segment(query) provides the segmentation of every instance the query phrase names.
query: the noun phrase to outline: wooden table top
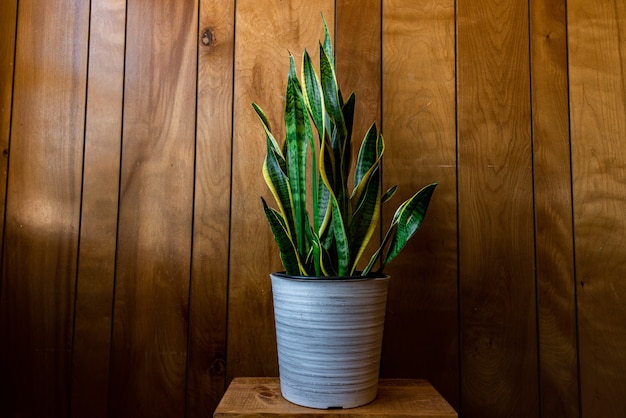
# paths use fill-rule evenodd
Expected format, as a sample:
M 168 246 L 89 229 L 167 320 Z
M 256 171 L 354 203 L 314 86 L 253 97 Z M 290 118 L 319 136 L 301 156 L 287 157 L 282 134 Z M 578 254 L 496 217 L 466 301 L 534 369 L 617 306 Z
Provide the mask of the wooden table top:
M 457 417 L 457 413 L 435 389 L 428 381 L 421 379 L 380 379 L 377 398 L 373 402 L 357 408 L 347 409 L 334 409 L 326 410 L 307 408 L 290 403 L 281 396 L 278 377 L 266 378 L 246 378 L 240 377 L 233 380 L 223 397 L 214 414 L 214 418 L 251 417 L 277 417 L 294 416 L 302 418 L 319 416 L 334 417 L 414 417 L 444 418 Z

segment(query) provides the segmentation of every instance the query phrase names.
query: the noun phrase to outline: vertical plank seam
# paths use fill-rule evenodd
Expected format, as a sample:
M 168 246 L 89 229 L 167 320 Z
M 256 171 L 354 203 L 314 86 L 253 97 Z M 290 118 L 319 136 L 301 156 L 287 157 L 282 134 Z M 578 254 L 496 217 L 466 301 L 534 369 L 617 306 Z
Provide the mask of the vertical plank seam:
M 571 210 L 572 251 L 573 263 L 573 276 L 572 281 L 574 293 L 575 338 L 576 350 L 576 369 L 578 408 L 578 412 L 579 418 L 583 418 L 582 399 L 581 372 L 580 343 L 579 320 L 578 294 L 577 277 L 577 260 L 575 222 L 575 214 L 574 177 L 574 173 L 572 149 L 572 134 L 571 91 L 570 84 L 569 45 L 570 41 L 569 34 L 569 17 L 568 0 L 564 0 L 565 14 L 566 64 L 567 92 L 568 133 L 569 147 L 570 190 Z
M 9 167 L 10 167 L 12 128 L 13 116 L 12 111 L 14 106 L 15 88 L 15 81 L 17 50 L 17 45 L 19 18 L 19 0 L 16 0 L 15 27 L 14 34 L 13 61 L 11 79 L 11 95 L 8 118 L 9 122 L 7 149 L 7 159 L 5 184 L 3 185 L 4 189 L 4 208 L 2 224 L 2 234 L 0 246 L 0 302 L 2 299 L 2 292 L 4 280 L 4 275 L 5 267 L 4 263 L 6 226 L 8 202 L 8 188 L 10 171 Z
M 379 93 L 380 97 L 379 102 L 379 119 L 380 121 L 379 132 L 384 132 L 384 0 L 380 0 L 380 18 L 379 35 L 380 39 L 379 52 L 380 57 L 379 62 Z M 381 204 L 379 222 L 379 242 L 382 244 L 384 240 L 384 208 Z M 381 194 L 384 189 L 384 158 L 380 162 Z M 382 260 L 378 262 L 382 264 Z
M 229 326 L 230 306 L 231 259 L 232 230 L 233 226 L 233 192 L 234 174 L 233 166 L 234 162 L 235 140 L 234 136 L 235 126 L 235 117 L 236 64 L 237 10 L 237 0 L 233 0 L 233 22 L 232 59 L 232 75 L 231 98 L 231 120 L 230 139 L 231 143 L 230 152 L 230 165 L 229 206 L 228 213 L 229 231 L 227 243 L 227 258 L 226 301 L 225 330 L 224 363 L 225 361 L 223 380 L 223 391 L 225 392 L 228 384 L 229 368 L 229 338 L 230 330 Z
M 533 71 L 533 58 L 532 1 L 528 1 L 527 6 L 527 23 L 529 83 L 529 103 L 531 164 L 532 192 L 533 222 L 533 261 L 534 265 L 533 272 L 534 277 L 535 327 L 536 343 L 535 341 L 536 357 L 537 383 L 538 418 L 541 418 L 543 409 L 542 401 L 541 356 L 541 335 L 539 311 L 538 255 L 537 246 L 537 207 L 536 184 L 535 157 L 535 150 L 534 109 L 533 100 L 534 96 L 533 91 L 534 82 Z
M 120 214 L 122 193 L 123 148 L 124 138 L 125 108 L 126 80 L 127 46 L 128 28 L 128 1 L 125 1 L 124 30 L 123 65 L 122 96 L 121 111 L 119 164 L 118 175 L 118 189 L 116 230 L 115 233 L 115 251 L 113 271 L 113 285 L 111 303 L 111 317 L 109 344 L 109 364 L 108 369 L 107 400 L 107 407 L 106 416 L 111 417 L 111 387 L 113 366 L 114 354 L 115 309 L 116 305 L 118 258 Z
M 191 335 L 192 311 L 192 296 L 194 272 L 195 217 L 196 209 L 197 168 L 198 132 L 198 120 L 199 70 L 199 57 L 200 49 L 199 40 L 200 32 L 201 2 L 196 0 L 197 7 L 196 12 L 195 49 L 196 66 L 195 83 L 194 126 L 194 137 L 193 142 L 194 146 L 192 171 L 193 170 L 192 192 L 191 207 L 191 228 L 190 233 L 189 270 L 187 312 L 187 334 L 185 368 L 185 378 L 184 397 L 183 416 L 188 417 L 189 391 L 189 379 Z
M 85 162 L 87 131 L 87 116 L 88 110 L 90 55 L 91 47 L 92 1 L 89 0 L 88 9 L 87 42 L 85 77 L 85 82 L 83 118 L 83 135 L 81 173 L 81 182 L 79 194 L 79 214 L 75 269 L 74 288 L 74 295 L 72 317 L 70 349 L 70 360 L 68 382 L 68 390 L 67 405 L 68 417 L 72 417 L 72 405 L 74 373 L 74 354 L 76 331 L 76 320 L 78 293 L 81 239 L 83 224 L 83 207 L 85 179 Z
M 456 195 L 455 199 L 456 211 L 456 258 L 457 276 L 456 280 L 457 284 L 457 356 L 458 378 L 457 384 L 458 390 L 457 408 L 459 416 L 462 416 L 462 330 L 461 323 L 462 319 L 461 302 L 461 273 L 460 250 L 460 218 L 459 213 L 460 211 L 459 172 L 460 151 L 459 146 L 459 97 L 458 74 L 458 16 L 457 1 L 455 0 L 453 13 L 454 25 L 454 64 L 455 72 L 454 76 L 455 80 L 454 85 L 455 126 L 455 189 Z

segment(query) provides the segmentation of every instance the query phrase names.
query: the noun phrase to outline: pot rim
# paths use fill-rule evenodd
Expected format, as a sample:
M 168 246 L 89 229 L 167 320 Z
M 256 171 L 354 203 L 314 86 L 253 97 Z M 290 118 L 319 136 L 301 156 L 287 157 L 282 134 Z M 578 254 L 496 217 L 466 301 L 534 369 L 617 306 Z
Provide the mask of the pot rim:
M 370 274 L 366 276 L 361 276 L 357 275 L 353 276 L 306 276 L 288 275 L 285 271 L 276 272 L 270 273 L 270 276 L 275 276 L 282 279 L 297 281 L 305 281 L 328 282 L 345 282 L 364 281 L 375 280 L 390 279 L 390 276 L 385 274 Z

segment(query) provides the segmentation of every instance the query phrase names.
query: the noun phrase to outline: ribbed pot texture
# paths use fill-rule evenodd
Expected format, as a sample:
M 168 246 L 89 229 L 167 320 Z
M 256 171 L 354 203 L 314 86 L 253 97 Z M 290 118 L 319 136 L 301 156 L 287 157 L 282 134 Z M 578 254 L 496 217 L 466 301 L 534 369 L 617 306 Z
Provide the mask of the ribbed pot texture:
M 331 279 L 294 277 L 274 272 L 271 276 L 275 318 L 281 392 L 284 398 L 293 403 L 303 406 L 322 409 L 358 407 L 374 400 L 377 392 L 383 332 L 389 277 L 357 279 Z

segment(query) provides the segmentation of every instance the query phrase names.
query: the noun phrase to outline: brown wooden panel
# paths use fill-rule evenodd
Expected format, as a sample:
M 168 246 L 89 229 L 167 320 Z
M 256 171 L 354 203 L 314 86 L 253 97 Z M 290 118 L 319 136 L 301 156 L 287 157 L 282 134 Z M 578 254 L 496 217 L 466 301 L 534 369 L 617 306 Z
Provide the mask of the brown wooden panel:
M 11 113 L 14 67 L 14 60 L 16 36 L 17 8 L 17 0 L 8 0 L 0 3 L 0 150 L 3 154 L 0 158 L 0 219 L 4 220 L 8 157 Z M 1 237 L 4 229 L 4 221 L 0 225 L 0 235 Z M 0 285 L 0 292 L 2 288 Z
M 68 414 L 72 330 L 81 186 L 88 24 L 88 7 L 84 2 L 62 1 L 20 1 L 16 53 L 14 96 L 7 196 L 2 288 L 0 304 L 0 338 L 2 349 L 0 360 L 0 402 L 2 416 L 34 416 L 64 417 Z
M 138 0 L 128 2 L 120 206 L 114 307 L 112 368 L 110 386 L 110 411 L 112 416 L 183 416 L 185 408 L 185 389 L 187 356 L 189 293 L 192 230 L 198 11 L 196 2 L 181 2 Z
M 383 375 L 391 377 L 426 377 L 456 407 L 458 403 L 458 347 L 456 187 L 455 69 L 454 54 L 454 2 L 449 0 L 434 0 L 423 2 L 407 0 L 392 0 L 383 3 L 383 128 L 386 144 L 384 167 L 385 188 L 399 184 L 397 196 L 384 208 L 383 232 L 387 230 L 397 206 L 426 184 L 439 182 L 422 228 L 398 257 L 385 270 L 392 276 L 385 329 L 382 366 Z
M 460 323 L 461 327 L 461 414 L 471 417 L 534 417 L 539 414 L 534 255 L 533 191 L 530 118 L 528 2 L 520 0 L 505 2 L 490 0 L 457 3 L 457 44 L 459 212 Z
M 576 0 L 568 2 L 571 129 L 576 245 L 576 274 L 578 302 L 581 400 L 583 416 L 620 416 L 626 409 L 626 376 L 623 372 L 626 368 L 626 305 L 624 301 L 626 294 L 626 189 L 626 70 L 624 66 L 626 27 L 626 5 L 622 2 L 597 3 Z
M 236 20 L 235 77 L 232 220 L 231 239 L 228 338 L 228 377 L 241 376 L 277 376 L 277 363 L 269 272 L 282 270 L 276 246 L 265 217 L 259 197 L 263 194 L 270 203 L 272 199 L 261 173 L 265 152 L 265 138 L 260 124 L 250 104 L 254 101 L 258 103 L 268 115 L 277 139 L 283 141 L 283 122 L 284 93 L 289 65 L 288 53 L 292 51 L 299 66 L 304 47 L 312 54 L 314 62 L 318 61 L 318 41 L 323 35 L 320 13 L 323 13 L 331 30 L 334 26 L 334 0 L 320 0 L 286 4 L 277 0 L 264 2 L 261 8 L 256 0 L 242 0 L 237 2 Z
M 539 316 L 541 413 L 547 417 L 578 417 L 578 383 L 574 271 L 569 132 L 569 121 L 565 0 L 540 0 L 531 2 L 531 18 L 534 164 L 538 309 Z
M 195 208 L 192 289 L 190 331 L 188 401 L 188 417 L 210 417 L 225 390 L 226 322 L 230 201 L 232 129 L 232 108 L 234 41 L 234 1 L 226 1 L 200 3 L 200 37 L 201 41 L 198 53 L 199 64 L 198 82 Z
M 353 136 L 355 156 L 359 145 L 371 124 L 375 122 L 380 126 L 381 98 L 381 11 L 382 5 L 380 0 L 338 0 L 336 8 L 337 17 L 336 22 L 336 28 L 337 32 L 335 38 L 337 75 L 339 84 L 345 99 L 351 92 L 355 92 L 356 102 Z
M 91 2 L 91 16 L 89 46 L 89 79 L 88 83 L 82 206 L 77 290 L 76 297 L 72 377 L 72 416 L 105 417 L 107 412 L 110 346 L 117 223 L 123 92 L 126 0 L 96 0 Z

